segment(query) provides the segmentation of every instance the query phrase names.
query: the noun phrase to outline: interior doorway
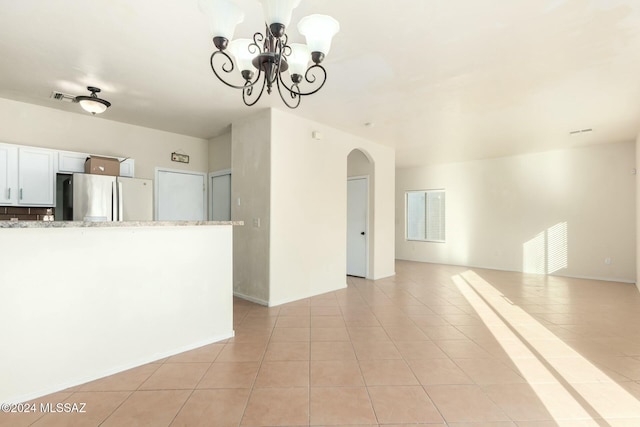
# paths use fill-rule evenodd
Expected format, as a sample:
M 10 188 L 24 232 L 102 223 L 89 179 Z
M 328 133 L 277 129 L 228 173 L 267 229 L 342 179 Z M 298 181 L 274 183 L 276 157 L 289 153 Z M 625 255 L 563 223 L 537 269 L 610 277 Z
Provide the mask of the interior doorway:
M 161 221 L 180 221 L 188 220 L 202 221 L 206 219 L 206 174 L 204 173 L 173 170 L 160 168 L 156 168 L 155 175 L 156 210 L 155 215 L 156 220 Z
M 359 149 L 355 149 L 348 155 L 347 182 L 347 229 L 346 250 L 347 260 L 346 275 L 366 278 L 370 276 L 370 249 L 373 236 L 371 232 L 373 217 L 372 209 L 373 165 L 368 155 Z
M 231 169 L 209 173 L 210 202 L 209 207 L 209 219 L 213 221 L 231 221 Z
M 347 275 L 362 277 L 367 277 L 368 251 L 368 177 L 352 177 L 348 178 L 347 191 Z

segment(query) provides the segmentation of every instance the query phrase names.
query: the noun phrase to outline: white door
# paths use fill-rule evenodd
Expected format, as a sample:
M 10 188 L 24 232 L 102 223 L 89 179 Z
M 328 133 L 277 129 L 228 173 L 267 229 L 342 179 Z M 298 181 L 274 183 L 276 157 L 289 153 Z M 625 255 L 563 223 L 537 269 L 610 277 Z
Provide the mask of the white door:
M 206 174 L 202 173 L 181 171 L 176 171 L 164 169 L 156 169 L 156 220 L 161 221 L 201 221 L 206 219 L 206 194 L 205 190 L 206 180 Z
M 366 277 L 367 273 L 367 247 L 368 238 L 367 234 L 368 202 L 368 178 L 356 178 L 348 180 L 347 203 L 347 275 L 362 277 Z
M 231 174 L 229 173 L 211 175 L 211 202 L 210 219 L 214 221 L 231 221 Z

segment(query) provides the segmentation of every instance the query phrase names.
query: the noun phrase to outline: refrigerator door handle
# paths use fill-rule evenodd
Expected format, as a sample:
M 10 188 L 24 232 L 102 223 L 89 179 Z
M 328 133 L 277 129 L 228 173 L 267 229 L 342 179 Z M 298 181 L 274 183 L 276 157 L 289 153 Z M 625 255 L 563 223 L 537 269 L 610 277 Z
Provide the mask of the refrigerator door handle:
M 118 197 L 117 192 L 117 185 L 115 181 L 115 179 L 112 183 L 112 221 L 118 221 L 118 216 L 117 218 L 118 213 L 117 206 L 118 199 L 116 198 Z
M 122 183 L 118 181 L 117 183 L 118 189 L 118 193 L 117 191 L 118 197 L 118 201 L 117 199 L 118 205 L 118 221 L 123 221 L 123 193 L 122 189 L 123 189 Z

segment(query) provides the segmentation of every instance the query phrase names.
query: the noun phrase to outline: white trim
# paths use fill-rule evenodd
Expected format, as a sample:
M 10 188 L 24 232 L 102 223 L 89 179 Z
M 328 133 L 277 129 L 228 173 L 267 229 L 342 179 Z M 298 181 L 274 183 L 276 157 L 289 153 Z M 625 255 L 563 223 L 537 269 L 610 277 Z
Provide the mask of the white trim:
M 182 174 L 202 176 L 203 178 L 205 188 L 203 192 L 203 219 L 207 220 L 208 216 L 208 206 L 207 202 L 208 188 L 208 181 L 207 173 L 203 172 L 173 169 L 162 167 L 156 167 L 154 173 L 154 218 L 158 219 L 159 203 L 159 173 L 162 172 L 181 173 Z
M 395 271 L 390 274 L 387 274 L 379 276 L 375 276 L 370 280 L 374 280 L 374 281 L 383 279 L 393 277 L 397 274 L 396 273 Z
M 346 281 L 345 284 L 329 290 L 324 290 L 320 292 L 315 293 L 306 295 L 293 297 L 282 300 L 275 301 L 267 301 L 257 298 L 246 295 L 239 292 L 234 291 L 234 296 L 254 303 L 268 307 L 273 307 L 281 305 L 288 303 L 297 301 L 328 293 L 347 288 Z
M 225 169 L 208 173 L 207 179 L 207 183 L 208 191 L 207 189 L 208 201 L 208 214 L 207 219 L 212 220 L 213 207 L 212 186 L 211 184 L 212 178 L 219 176 L 230 175 L 232 180 L 232 169 L 228 168 L 230 169 Z M 231 199 L 230 202 L 231 204 Z
M 447 218 L 446 200 L 446 191 L 445 187 L 440 189 L 416 190 L 405 190 L 404 195 L 405 200 L 404 205 L 404 236 L 405 241 L 410 242 L 437 243 L 447 243 L 446 239 L 447 231 L 447 226 L 448 222 L 446 218 Z M 432 192 L 440 192 L 444 193 L 445 197 L 445 240 L 426 239 L 426 235 L 424 239 L 413 239 L 409 238 L 408 233 L 408 229 L 409 225 L 408 218 L 409 211 L 408 210 L 409 193 L 425 193 L 425 202 L 426 200 L 426 194 Z M 425 215 L 427 214 L 426 207 L 425 208 Z M 426 224 L 426 217 L 425 219 L 425 226 Z M 426 228 L 425 231 L 426 234 Z
M 355 180 L 364 179 L 366 183 L 366 212 L 365 233 L 366 243 L 365 241 L 366 254 L 365 252 L 366 260 L 365 272 L 366 271 L 365 279 L 371 279 L 372 276 L 370 270 L 370 244 L 371 240 L 369 237 L 370 234 L 369 219 L 371 213 L 370 210 L 370 180 L 369 175 L 363 175 L 359 176 L 353 176 L 347 177 L 347 181 Z
M 232 174 L 232 169 L 225 169 L 221 170 L 208 173 L 209 177 Z
M 250 302 L 269 307 L 269 304 L 267 301 L 257 298 L 246 295 L 239 292 L 234 291 L 233 294 L 234 296 Z
M 618 278 L 593 277 L 587 276 L 575 276 L 563 275 L 552 273 L 554 274 L 547 274 L 547 276 L 556 277 L 571 278 L 589 280 L 601 281 L 621 283 L 632 284 L 636 284 L 636 281 L 634 280 Z M 526 274 L 534 274 L 532 273 L 523 273 Z
M 446 263 L 404 258 L 396 258 L 396 261 L 416 262 L 437 265 L 463 267 L 474 269 L 491 270 L 509 272 L 519 273 L 534 276 L 547 276 L 574 279 L 593 280 L 595 281 L 612 282 L 630 284 L 636 284 L 636 281 L 632 279 L 613 278 L 573 275 L 565 275 L 553 273 L 546 274 L 526 273 L 521 270 L 517 270 L 490 266 L 483 266 L 464 264 Z
M 324 294 L 328 293 L 347 288 L 346 282 L 345 284 L 330 290 L 323 290 L 323 291 L 307 295 L 288 298 L 284 299 L 285 300 L 271 301 L 269 302 L 268 307 L 273 307 L 289 303 L 294 302 Z

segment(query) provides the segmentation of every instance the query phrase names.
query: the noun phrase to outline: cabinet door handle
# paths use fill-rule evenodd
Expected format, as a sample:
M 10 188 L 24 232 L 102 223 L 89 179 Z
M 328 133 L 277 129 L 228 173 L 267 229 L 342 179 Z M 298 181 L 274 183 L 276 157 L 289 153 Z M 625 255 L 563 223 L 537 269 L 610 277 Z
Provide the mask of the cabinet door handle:
M 20 188 L 19 193 L 19 199 L 22 200 L 23 198 L 23 190 L 24 189 Z
M 11 190 L 10 186 L 7 190 L 7 199 L 10 200 L 11 196 Z

